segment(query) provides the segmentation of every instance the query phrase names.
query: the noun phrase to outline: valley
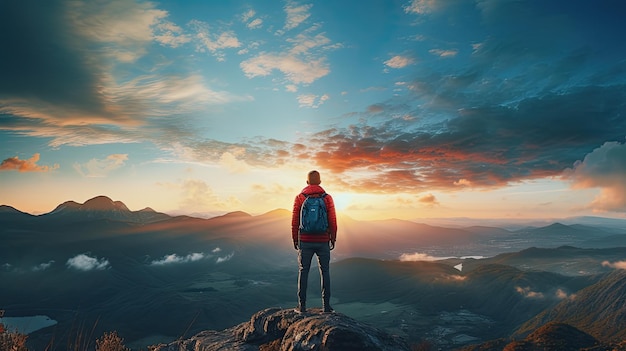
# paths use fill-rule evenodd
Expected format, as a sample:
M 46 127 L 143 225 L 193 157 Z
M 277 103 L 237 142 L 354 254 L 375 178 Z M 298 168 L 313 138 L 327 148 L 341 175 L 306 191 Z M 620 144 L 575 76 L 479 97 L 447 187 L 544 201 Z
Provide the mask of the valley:
M 258 216 L 236 213 L 209 219 L 174 217 L 147 211 L 125 211 L 105 198 L 97 198 L 97 207 L 92 203 L 65 205 L 49 214 L 33 216 L 5 207 L 0 212 L 1 229 L 0 266 L 0 308 L 6 311 L 5 317 L 45 316 L 59 323 L 30 333 L 29 340 L 38 349 L 54 340 L 57 349 L 79 334 L 92 329 L 96 335 L 116 329 L 136 350 L 153 343 L 188 337 L 202 330 L 222 330 L 247 320 L 256 312 L 267 307 L 292 308 L 296 303 L 297 262 L 288 234 L 290 213 L 282 209 Z M 614 227 L 554 224 L 543 227 L 514 230 L 490 227 L 446 228 L 398 220 L 367 222 L 343 218 L 340 223 L 340 234 L 331 264 L 333 305 L 338 312 L 401 336 L 415 344 L 426 341 L 443 349 L 452 349 L 514 335 L 528 333 L 559 316 L 576 324 L 573 316 L 582 306 L 570 304 L 583 295 L 587 300 L 604 298 L 608 291 L 599 287 L 607 280 L 621 282 L 626 271 L 618 268 L 626 257 L 626 232 Z M 577 326 L 603 341 L 625 337 L 617 330 L 600 331 L 591 320 Z M 310 274 L 309 307 L 320 307 L 317 269 Z M 610 293 L 613 299 L 625 299 L 626 289 L 623 285 Z M 619 309 L 609 306 L 603 314 L 621 313 Z

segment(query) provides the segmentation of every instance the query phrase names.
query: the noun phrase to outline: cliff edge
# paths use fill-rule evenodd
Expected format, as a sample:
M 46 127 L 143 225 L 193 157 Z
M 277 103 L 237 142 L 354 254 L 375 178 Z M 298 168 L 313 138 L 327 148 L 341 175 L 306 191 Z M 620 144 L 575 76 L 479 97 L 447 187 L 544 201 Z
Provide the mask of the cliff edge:
M 251 317 L 250 321 L 242 323 L 231 328 L 220 331 L 203 331 L 188 339 L 180 340 L 167 344 L 158 345 L 154 351 L 214 351 L 218 350 L 241 351 L 292 351 L 306 350 L 379 351 L 410 351 L 408 344 L 400 338 L 360 322 L 340 313 L 323 314 L 320 309 L 311 309 L 306 313 L 300 314 L 291 309 L 270 308 L 258 312 Z

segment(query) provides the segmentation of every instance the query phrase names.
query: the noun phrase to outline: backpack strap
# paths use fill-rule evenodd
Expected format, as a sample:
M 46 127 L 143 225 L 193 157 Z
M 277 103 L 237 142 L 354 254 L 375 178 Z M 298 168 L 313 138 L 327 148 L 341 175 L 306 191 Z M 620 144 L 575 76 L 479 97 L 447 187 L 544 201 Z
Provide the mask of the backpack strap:
M 312 197 L 315 198 L 321 197 L 323 198 L 327 196 L 327 193 L 325 192 L 321 193 L 314 193 L 310 194 L 300 193 L 306 198 Z

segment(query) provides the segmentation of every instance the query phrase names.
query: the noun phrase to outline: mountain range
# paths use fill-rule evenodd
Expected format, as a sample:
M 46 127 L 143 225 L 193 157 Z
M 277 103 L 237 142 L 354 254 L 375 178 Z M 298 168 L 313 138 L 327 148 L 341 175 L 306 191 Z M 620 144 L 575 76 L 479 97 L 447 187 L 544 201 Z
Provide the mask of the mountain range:
M 28 339 L 38 349 L 54 340 L 53 349 L 65 349 L 63 343 L 94 323 L 94 333 L 115 329 L 136 348 L 186 337 L 204 330 L 223 330 L 248 320 L 252 314 L 269 307 L 288 308 L 296 303 L 297 257 L 290 240 L 290 211 L 280 209 L 256 216 L 239 211 L 207 219 L 184 216 L 170 216 L 148 208 L 132 212 L 122 203 L 100 195 L 81 204 L 69 200 L 48 213 L 36 217 L 6 205 L 0 207 L 0 280 L 0 307 L 10 316 L 47 315 L 59 324 L 33 332 Z M 444 350 L 495 340 L 521 340 L 548 323 L 560 323 L 576 328 L 604 344 L 624 341 L 626 285 L 623 266 L 626 254 L 626 227 L 590 225 L 589 217 L 572 224 L 553 223 L 542 227 L 526 227 L 514 230 L 488 226 L 442 227 L 402 220 L 361 221 L 339 216 L 339 235 L 331 266 L 334 305 L 338 312 L 395 334 L 416 345 L 428 342 Z M 311 306 L 319 305 L 319 287 L 310 283 Z M 311 282 L 320 279 L 316 270 L 311 271 Z

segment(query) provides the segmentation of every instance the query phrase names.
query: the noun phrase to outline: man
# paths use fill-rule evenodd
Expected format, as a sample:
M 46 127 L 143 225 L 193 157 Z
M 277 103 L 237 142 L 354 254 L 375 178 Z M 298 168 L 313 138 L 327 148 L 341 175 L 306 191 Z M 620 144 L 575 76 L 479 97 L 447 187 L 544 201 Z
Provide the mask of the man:
M 302 313 L 306 312 L 306 298 L 309 272 L 313 255 L 317 256 L 321 279 L 321 286 L 323 309 L 324 314 L 334 312 L 330 304 L 330 274 L 329 270 L 330 260 L 330 251 L 335 247 L 337 228 L 335 208 L 332 197 L 320 186 L 321 182 L 320 173 L 314 170 L 307 175 L 307 186 L 295 197 L 292 215 L 292 236 L 294 247 L 298 252 L 299 275 L 298 280 L 298 305 L 295 312 Z M 324 201 L 319 202 L 319 212 L 325 212 L 324 229 L 313 229 L 307 224 L 312 220 L 302 213 L 303 208 L 308 209 L 315 204 L 320 198 Z

